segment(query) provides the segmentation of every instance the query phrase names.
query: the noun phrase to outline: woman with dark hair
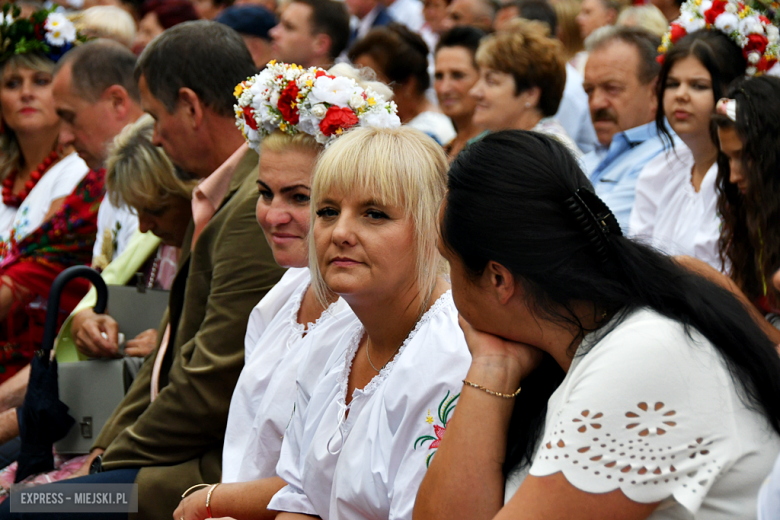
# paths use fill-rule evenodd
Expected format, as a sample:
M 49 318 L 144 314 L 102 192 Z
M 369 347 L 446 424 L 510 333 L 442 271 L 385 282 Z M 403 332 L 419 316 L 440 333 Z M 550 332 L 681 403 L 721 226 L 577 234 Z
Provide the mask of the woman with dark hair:
M 132 45 L 132 50 L 136 55 L 140 55 L 144 48 L 157 36 L 169 28 L 181 23 L 199 19 L 198 13 L 190 0 L 147 0 L 140 6 L 140 19 L 137 33 Z
M 712 118 L 716 121 L 721 151 L 717 184 L 719 195 L 717 208 L 723 223 L 719 240 L 720 254 L 732 280 L 763 314 L 777 314 L 780 307 L 780 291 L 772 282 L 773 275 L 780 267 L 780 234 L 776 224 L 780 215 L 780 105 L 780 78 L 764 76 L 755 79 L 738 81 L 717 105 L 717 115 Z
M 348 54 L 350 60 L 357 66 L 370 68 L 376 73 L 379 80 L 391 86 L 400 119 L 402 123 L 422 131 L 445 147 L 457 135 L 450 119 L 439 111 L 426 97 L 426 92 L 430 84 L 430 76 L 428 70 L 428 47 L 423 39 L 403 25 L 394 23 L 384 27 L 379 27 L 371 30 L 364 38 L 353 45 Z
M 467 26 L 458 26 L 444 33 L 436 46 L 435 61 L 434 86 L 442 112 L 451 119 L 457 132 L 456 137 L 444 148 L 451 160 L 461 151 L 468 141 L 477 136 L 483 130 L 472 122 L 476 102 L 468 93 L 479 78 L 479 71 L 475 58 L 481 39 L 485 36 L 484 32 L 476 28 Z
M 711 118 L 717 101 L 731 82 L 745 74 L 747 62 L 740 49 L 729 37 L 717 30 L 700 30 L 682 38 L 665 55 L 658 82 L 658 106 L 664 109 L 657 112 L 656 123 L 659 133 L 667 145 L 665 153 L 660 154 L 645 166 L 637 181 L 636 196 L 629 224 L 629 235 L 639 237 L 669 254 L 689 255 L 706 262 L 717 269 L 722 270 L 717 244 L 720 231 L 720 220 L 716 212 L 717 198 L 715 183 L 718 172 L 716 160 L 718 156 L 717 137 Z M 672 138 L 671 130 L 680 138 Z
M 557 141 L 536 133 L 509 131 L 492 134 L 462 152 L 451 167 L 441 223 L 440 248 L 450 262 L 453 295 L 473 358 L 456 411 L 416 499 L 416 518 L 523 519 L 563 518 L 658 519 L 694 518 L 721 519 L 755 518 L 757 492 L 780 449 L 780 358 L 743 303 L 725 289 L 683 268 L 671 258 L 623 236 L 609 208 L 599 199 L 574 158 Z

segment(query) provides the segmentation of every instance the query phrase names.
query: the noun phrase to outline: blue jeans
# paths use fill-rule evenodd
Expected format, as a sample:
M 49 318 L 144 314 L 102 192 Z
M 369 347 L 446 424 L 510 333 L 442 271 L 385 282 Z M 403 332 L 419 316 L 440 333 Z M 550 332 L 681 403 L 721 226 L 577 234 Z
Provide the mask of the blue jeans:
M 4 501 L 0 506 L 0 519 L 5 520 L 17 519 L 32 520 L 38 518 L 42 520 L 75 520 L 87 517 L 92 520 L 127 520 L 127 513 L 10 513 L 10 498 Z M 138 468 L 108 471 L 68 480 L 67 483 L 82 483 L 86 484 L 93 483 L 134 483 L 139 470 Z M 44 491 L 47 485 L 43 485 L 38 487 Z

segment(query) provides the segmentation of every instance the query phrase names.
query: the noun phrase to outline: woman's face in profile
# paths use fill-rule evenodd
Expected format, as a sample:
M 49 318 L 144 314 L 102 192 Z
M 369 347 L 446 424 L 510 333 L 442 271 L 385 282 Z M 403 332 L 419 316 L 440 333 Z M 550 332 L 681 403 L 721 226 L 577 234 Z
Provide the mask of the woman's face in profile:
M 408 290 L 416 290 L 417 275 L 416 252 L 413 223 L 402 207 L 385 204 L 366 193 L 355 193 L 347 195 L 333 191 L 325 194 L 315 207 L 316 215 L 313 230 L 318 265 L 324 281 L 331 290 L 343 297 L 349 302 L 367 298 L 373 300 L 398 297 Z

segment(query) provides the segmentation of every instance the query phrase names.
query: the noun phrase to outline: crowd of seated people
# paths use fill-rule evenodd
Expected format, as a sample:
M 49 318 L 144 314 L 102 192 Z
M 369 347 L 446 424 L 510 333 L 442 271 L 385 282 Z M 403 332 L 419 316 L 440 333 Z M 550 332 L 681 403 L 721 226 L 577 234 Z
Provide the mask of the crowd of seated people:
M 14 510 L 15 482 L 46 492 L 58 484 L 137 484 L 137 510 L 88 513 L 102 519 L 525 519 L 780 519 L 780 238 L 773 230 L 780 203 L 780 20 L 770 8 L 731 0 L 667 2 L 631 6 L 608 0 L 290 0 L 286 2 L 154 0 L 48 7 L 26 0 L 4 6 L 0 60 L 0 348 L 0 518 L 82 518 L 85 513 Z M 124 395 L 84 449 L 74 453 L 31 434 L 29 406 L 59 400 L 35 378 L 47 312 L 58 317 L 52 359 L 86 371 L 121 359 L 129 368 Z M 57 308 L 47 301 L 57 275 L 73 265 L 91 266 L 108 285 L 167 291 L 167 308 L 139 333 L 125 338 L 123 319 L 97 310 L 100 291 L 82 278 L 66 286 Z M 52 452 L 51 464 L 31 472 L 24 462 L 33 446 Z M 57 429 L 40 413 L 40 430 Z

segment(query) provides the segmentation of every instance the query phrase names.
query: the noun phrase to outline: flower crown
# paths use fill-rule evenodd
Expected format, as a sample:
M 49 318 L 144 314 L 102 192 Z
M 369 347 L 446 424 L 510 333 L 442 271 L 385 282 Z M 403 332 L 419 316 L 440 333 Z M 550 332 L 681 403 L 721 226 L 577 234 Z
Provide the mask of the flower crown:
M 14 55 L 38 52 L 55 62 L 66 52 L 75 45 L 87 41 L 86 37 L 78 33 L 74 25 L 64 14 L 55 12 L 56 6 L 51 9 L 45 9 L 34 12 L 29 18 L 19 18 L 21 10 L 18 6 L 6 2 L 2 9 L 3 18 L 0 27 L 0 63 L 4 62 Z
M 748 63 L 746 74 L 752 76 L 768 73 L 772 75 L 780 75 L 780 66 L 777 59 L 780 54 L 780 31 L 764 13 L 738 0 L 686 0 L 681 7 L 681 16 L 671 24 L 670 31 L 664 37 L 659 51 L 665 53 L 678 41 L 686 35 L 702 29 L 718 30 L 726 35 L 740 47 Z
M 294 64 L 278 63 L 271 61 L 263 71 L 236 86 L 234 94 L 238 101 L 235 107 L 237 125 L 252 148 L 258 150 L 262 139 L 277 129 L 290 135 L 302 132 L 313 136 L 318 143 L 327 145 L 346 130 L 356 126 L 365 126 L 379 128 L 391 128 L 400 126 L 396 105 L 369 88 L 364 89 L 352 78 L 330 75 L 325 70 L 315 67 L 305 69 Z

